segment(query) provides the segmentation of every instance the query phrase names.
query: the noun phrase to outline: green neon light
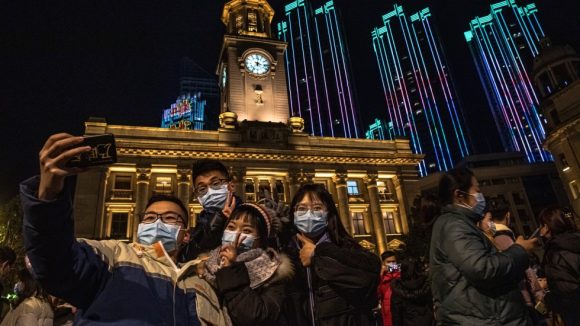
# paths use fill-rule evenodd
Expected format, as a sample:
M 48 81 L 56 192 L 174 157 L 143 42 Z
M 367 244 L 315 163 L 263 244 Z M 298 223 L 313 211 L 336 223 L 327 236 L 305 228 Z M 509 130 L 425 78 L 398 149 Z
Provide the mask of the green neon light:
M 464 32 L 464 36 L 465 36 L 467 42 L 470 42 L 473 38 L 473 33 L 471 30 L 469 31 Z

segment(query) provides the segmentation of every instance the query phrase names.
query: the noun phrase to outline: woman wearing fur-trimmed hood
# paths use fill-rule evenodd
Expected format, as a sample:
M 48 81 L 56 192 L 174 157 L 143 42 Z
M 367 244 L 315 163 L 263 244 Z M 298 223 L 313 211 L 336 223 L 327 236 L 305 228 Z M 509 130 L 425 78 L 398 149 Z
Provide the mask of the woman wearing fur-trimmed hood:
M 200 321 L 205 325 L 285 325 L 281 312 L 281 308 L 286 295 L 286 285 L 293 276 L 292 264 L 286 256 L 278 253 L 268 245 L 275 241 L 280 224 L 279 219 L 274 211 L 262 205 L 250 204 L 242 204 L 233 211 L 224 232 L 221 246 L 211 251 L 205 261 L 205 272 L 200 276 L 196 302 Z

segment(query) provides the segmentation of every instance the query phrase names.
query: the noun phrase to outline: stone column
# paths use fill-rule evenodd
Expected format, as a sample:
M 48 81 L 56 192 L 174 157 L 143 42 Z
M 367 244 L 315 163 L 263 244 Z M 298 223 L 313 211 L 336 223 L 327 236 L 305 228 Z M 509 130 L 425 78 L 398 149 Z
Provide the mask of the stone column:
M 408 222 L 407 213 L 406 201 L 404 195 L 405 191 L 403 181 L 399 173 L 398 175 L 392 178 L 393 184 L 395 188 L 399 209 L 398 218 L 401 218 L 399 224 L 401 228 L 401 232 L 405 234 L 409 233 L 409 226 Z M 397 217 L 395 217 L 395 224 L 397 224 Z
M 133 239 L 137 239 L 137 227 L 139 223 L 139 214 L 144 212 L 147 202 L 149 198 L 149 184 L 151 176 L 151 171 L 150 167 L 138 167 L 136 173 L 137 186 L 136 187 L 135 210 L 133 228 Z
M 183 168 L 178 168 L 177 181 L 178 185 L 177 192 L 177 196 L 183 203 L 188 210 L 189 218 L 188 225 L 192 225 L 192 217 L 189 211 L 189 206 L 191 195 L 192 188 L 191 183 L 191 173 L 192 173 L 191 169 Z
M 386 250 L 386 245 L 385 234 L 381 210 L 380 205 L 377 183 L 378 174 L 370 171 L 365 179 L 365 183 L 369 194 L 370 214 L 373 222 L 373 231 L 376 237 L 377 244 L 378 248 L 378 252 L 381 253 Z
M 343 225 L 348 232 L 352 235 L 353 233 L 352 226 L 350 220 L 350 215 L 348 203 L 348 198 L 347 185 L 346 181 L 347 179 L 347 175 L 346 171 L 337 171 L 333 181 L 336 185 L 336 189 L 338 196 L 338 210 L 340 215 L 340 219 Z

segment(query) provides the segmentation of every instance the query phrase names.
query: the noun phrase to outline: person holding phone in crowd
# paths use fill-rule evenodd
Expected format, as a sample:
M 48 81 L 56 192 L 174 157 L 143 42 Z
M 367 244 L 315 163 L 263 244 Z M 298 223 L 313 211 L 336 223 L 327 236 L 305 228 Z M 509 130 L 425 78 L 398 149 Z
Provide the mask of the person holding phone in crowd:
M 485 198 L 481 192 L 476 178 L 471 170 L 464 168 L 455 168 L 443 174 L 439 183 L 440 202 L 444 205 L 434 224 L 430 248 L 430 271 L 432 278 L 432 290 L 438 324 L 469 325 L 527 325 L 529 321 L 526 306 L 518 287 L 529 264 L 528 252 L 534 249 L 536 239 L 528 240 L 519 237 L 515 244 L 500 253 L 477 226 L 477 222 L 481 220 L 486 206 Z
M 559 314 L 566 325 L 580 325 L 580 233 L 576 229 L 574 222 L 574 215 L 572 211 L 555 206 L 551 206 L 541 211 L 539 215 L 541 237 L 545 239 L 543 265 L 550 291 L 547 301 L 555 314 Z
M 283 246 L 283 251 L 288 254 L 296 270 L 296 276 L 290 284 L 285 309 L 285 313 L 290 325 L 376 325 L 373 309 L 378 305 L 376 294 L 381 266 L 379 258 L 361 247 L 345 229 L 341 222 L 335 203 L 330 194 L 322 184 L 306 184 L 299 189 L 291 203 L 288 229 L 291 235 Z
M 391 251 L 386 251 L 381 254 L 382 263 L 380 283 L 378 289 L 378 296 L 381 306 L 382 317 L 384 326 L 389 326 L 393 325 L 392 321 L 391 306 L 391 299 L 392 293 L 391 288 L 391 284 L 394 279 L 398 279 L 401 275 L 399 266 L 395 252 Z
M 199 319 L 205 325 L 285 325 L 286 321 L 282 313 L 282 308 L 286 295 L 286 287 L 294 272 L 289 258 L 275 250 L 276 238 L 281 226 L 280 218 L 275 211 L 263 205 L 247 203 L 240 205 L 233 210 L 223 234 L 221 246 L 211 251 L 205 261 L 205 271 L 202 278 L 208 283 L 198 289 L 199 294 L 197 298 Z
M 84 172 L 82 168 L 66 166 L 67 161 L 79 154 L 92 150 L 89 146 L 74 147 L 83 143 L 83 138 L 63 133 L 52 135 L 45 143 L 39 154 L 40 162 L 40 175 L 24 181 L 20 187 L 22 205 L 24 214 L 23 229 L 26 252 L 31 264 L 32 274 L 47 292 L 66 301 L 79 309 L 76 315 L 76 324 L 136 325 L 199 325 L 196 312 L 194 287 L 197 279 L 193 261 L 181 266 L 176 265 L 176 258 L 188 239 L 188 210 L 179 199 L 171 196 L 159 196 L 150 199 L 140 217 L 136 242 L 131 243 L 115 240 L 98 240 L 75 239 L 72 200 L 72 183 L 66 182 L 68 176 Z

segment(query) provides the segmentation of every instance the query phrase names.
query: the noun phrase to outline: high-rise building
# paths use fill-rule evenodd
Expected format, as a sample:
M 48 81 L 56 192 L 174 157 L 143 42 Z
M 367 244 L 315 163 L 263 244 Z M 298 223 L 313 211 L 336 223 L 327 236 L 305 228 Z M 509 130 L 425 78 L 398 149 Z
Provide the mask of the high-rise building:
M 187 93 L 178 97 L 175 103 L 171 105 L 171 107 L 163 112 L 161 127 L 164 128 L 191 130 L 204 130 L 205 120 L 205 116 L 206 100 L 201 98 L 201 91 L 196 94 Z
M 545 119 L 539 111 L 539 99 L 533 86 L 531 77 L 529 73 L 534 58 L 539 52 L 539 40 L 544 37 L 544 32 L 537 17 L 537 7 L 532 3 L 519 7 L 514 0 L 506 0 L 491 5 L 491 13 L 485 16 L 473 18 L 469 25 L 470 29 L 464 33 L 481 81 L 483 85 L 490 108 L 505 151 L 519 151 L 524 153 L 528 162 L 537 162 L 548 161 L 552 159 L 550 154 L 542 149 L 542 141 L 546 138 Z
M 405 14 L 402 6 L 394 4 L 394 10 L 382 16 L 382 26 L 377 27 L 371 32 L 374 50 L 383 87 L 388 117 L 388 123 L 392 123 L 387 139 L 403 136 L 410 138 L 412 148 L 415 153 L 425 153 L 425 158 L 419 168 L 422 176 L 431 172 L 449 170 L 459 160 L 469 154 L 470 148 L 460 106 L 442 47 L 432 22 L 430 9 L 426 8 L 409 16 Z
M 220 114 L 220 97 L 218 81 L 215 75 L 210 73 L 201 67 L 189 57 L 183 57 L 180 62 L 179 96 L 185 96 L 188 94 L 195 94 L 198 100 L 204 99 L 206 103 L 204 110 L 203 123 L 204 130 L 213 130 L 218 128 L 218 120 L 214 118 Z
M 301 116 L 306 121 L 306 131 L 312 135 L 334 137 L 358 138 L 361 133 L 359 129 L 359 116 L 354 89 L 348 51 L 339 12 L 335 6 L 334 1 L 296 0 L 286 4 L 283 18 L 277 25 L 277 32 L 278 38 L 288 43 L 288 48 L 285 60 L 290 108 L 291 116 Z
M 392 123 L 388 121 L 388 123 L 382 120 L 375 118 L 374 123 L 370 124 L 367 131 L 365 133 L 365 138 L 373 140 L 387 140 L 391 138 L 389 138 L 390 128 L 392 128 Z

